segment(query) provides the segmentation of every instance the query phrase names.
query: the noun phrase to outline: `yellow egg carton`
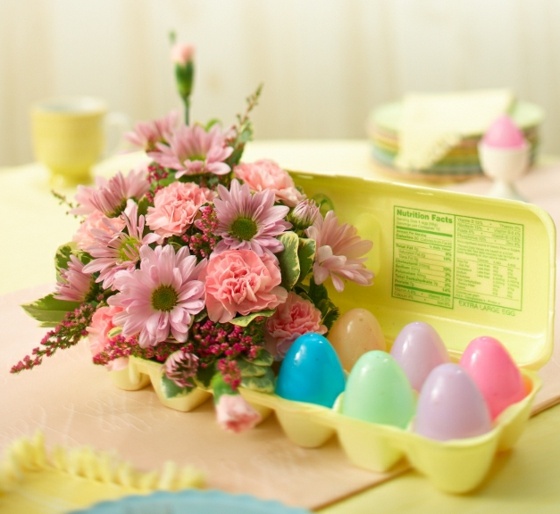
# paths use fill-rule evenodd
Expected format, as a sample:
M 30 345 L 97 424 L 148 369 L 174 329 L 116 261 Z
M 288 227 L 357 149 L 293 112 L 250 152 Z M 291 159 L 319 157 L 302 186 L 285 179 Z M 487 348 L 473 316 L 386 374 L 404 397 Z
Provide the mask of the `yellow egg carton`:
M 443 491 L 460 493 L 474 490 L 486 477 L 496 453 L 512 448 L 525 428 L 535 396 L 542 383 L 536 372 L 550 357 L 553 345 L 556 252 L 555 227 L 549 215 L 540 208 L 526 203 L 475 196 L 440 190 L 354 178 L 293 173 L 294 180 L 311 197 L 318 195 L 330 201 L 340 220 L 354 225 L 362 237 L 375 242 L 366 265 L 375 272 L 375 283 L 371 288 L 348 283 L 342 294 L 330 289 L 331 299 L 344 312 L 355 307 L 364 307 L 375 315 L 390 346 L 402 328 L 415 320 L 429 323 L 438 331 L 453 360 L 458 361 L 470 341 L 484 334 L 502 342 L 520 369 L 529 393 L 524 399 L 508 407 L 497 418 L 491 431 L 479 436 L 441 442 L 417 435 L 410 426 L 406 429 L 354 419 L 339 413 L 338 402 L 331 408 L 283 399 L 276 395 L 241 389 L 242 395 L 265 417 L 274 412 L 287 437 L 300 447 L 318 448 L 336 435 L 350 462 L 359 467 L 378 472 L 388 471 L 403 458 Z M 200 388 L 182 397 L 166 398 L 160 388 L 161 364 L 131 357 L 128 369 L 113 373 L 116 384 L 123 389 L 140 389 L 151 382 L 161 402 L 168 407 L 182 411 L 193 410 L 212 396 L 210 391 Z

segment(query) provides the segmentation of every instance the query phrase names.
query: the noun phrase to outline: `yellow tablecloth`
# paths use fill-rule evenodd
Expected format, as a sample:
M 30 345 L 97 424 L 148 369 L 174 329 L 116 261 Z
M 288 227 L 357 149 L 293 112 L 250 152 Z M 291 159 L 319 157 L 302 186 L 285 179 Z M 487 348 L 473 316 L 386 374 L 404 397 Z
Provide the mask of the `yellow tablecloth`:
M 527 430 L 512 452 L 497 457 L 488 481 L 474 494 L 463 496 L 448 495 L 437 490 L 424 478 L 412 471 L 319 510 L 329 514 L 382 512 L 386 513 L 399 512 L 431 513 L 435 512 L 482 513 L 505 509 L 508 513 L 543 512 L 559 512 L 560 490 L 556 484 L 560 463 L 560 405 L 543 412 L 530 420 Z M 0 255 L 0 295 L 52 283 L 54 278 L 51 258 L 58 244 L 70 238 L 78 223 L 49 195 L 47 170 L 36 164 L 0 170 L 0 232 L 3 236 L 2 251 Z M 384 180 L 388 178 L 372 165 L 367 141 L 267 141 L 251 143 L 247 148 L 245 161 L 271 157 L 284 167 L 300 171 L 364 176 Z M 519 187 L 529 200 L 549 211 L 558 225 L 560 221 L 560 163 L 540 166 L 520 181 Z M 109 175 L 119 170 L 126 171 L 133 163 L 144 159 L 139 154 L 114 157 L 95 168 L 95 174 Z M 481 178 L 463 183 L 437 186 L 483 195 L 491 186 L 487 180 Z M 2 448 L 6 447 L 8 436 L 15 438 L 33 428 L 27 419 L 19 425 L 4 414 L 0 426 L 10 424 L 10 431 L 2 434 Z M 105 402 L 88 406 L 93 416 L 100 407 L 106 412 L 113 407 Z M 347 469 L 341 480 L 361 480 L 361 474 Z M 39 426 L 48 413 L 42 407 L 29 419 L 36 419 Z M 134 413 L 130 413 L 129 430 L 141 431 L 143 427 L 135 426 Z M 26 352 L 36 341 L 26 341 L 21 354 Z M 62 396 L 52 402 L 65 403 L 67 399 Z M 22 374 L 21 381 L 24 395 L 26 379 Z M 47 367 L 30 373 L 48 373 Z M 114 427 L 125 438 L 123 427 Z M 65 434 L 66 440 L 71 442 L 71 434 Z M 15 394 L 4 389 L 3 394 Z M 1 341 L 8 344 L 3 334 Z M 81 445 L 85 441 L 73 441 Z

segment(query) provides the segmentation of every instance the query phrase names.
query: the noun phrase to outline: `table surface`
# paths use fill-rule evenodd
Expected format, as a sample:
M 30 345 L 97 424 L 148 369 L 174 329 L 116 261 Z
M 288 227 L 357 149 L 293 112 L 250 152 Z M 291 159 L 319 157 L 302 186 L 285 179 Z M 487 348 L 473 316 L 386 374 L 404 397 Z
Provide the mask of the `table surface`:
M 560 490 L 557 479 L 560 465 L 560 406 L 554 406 L 530 419 L 525 432 L 513 451 L 498 455 L 487 480 L 479 490 L 470 495 L 451 495 L 440 492 L 418 473 L 412 471 L 322 509 L 325 514 L 380 512 L 388 513 L 399 512 L 431 513 L 435 512 L 482 513 L 505 509 L 510 513 L 533 512 L 559 512 Z M 48 172 L 37 163 L 24 166 L 0 169 L 0 233 L 3 237 L 0 274 L 0 296 L 54 282 L 52 259 L 57 246 L 70 238 L 77 226 L 77 220 L 64 214 L 65 210 L 49 193 Z M 370 146 L 363 140 L 339 141 L 262 141 L 249 144 L 244 157 L 247 162 L 261 158 L 272 158 L 284 168 L 301 171 L 360 176 L 374 179 L 402 181 L 402 177 L 386 175 L 374 166 L 370 158 Z M 557 225 L 560 221 L 560 163 L 547 159 L 519 181 L 519 190 L 528 200 L 549 212 Z M 450 189 L 475 194 L 486 194 L 491 184 L 484 176 L 459 183 L 427 184 L 413 183 L 417 185 Z M 119 155 L 102 163 L 93 170 L 96 175 L 107 176 L 119 170 L 126 172 L 131 164 L 142 159 L 141 155 Z M 73 189 L 61 189 L 71 198 Z

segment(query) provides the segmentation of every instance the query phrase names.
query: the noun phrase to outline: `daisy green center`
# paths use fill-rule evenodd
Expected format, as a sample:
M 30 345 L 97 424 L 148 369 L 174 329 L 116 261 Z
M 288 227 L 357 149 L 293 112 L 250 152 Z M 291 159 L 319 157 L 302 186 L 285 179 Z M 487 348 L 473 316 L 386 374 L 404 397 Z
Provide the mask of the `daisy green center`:
M 115 218 L 119 216 L 125 209 L 127 204 L 127 200 L 125 197 L 110 213 L 106 213 L 109 218 Z
M 249 241 L 257 234 L 258 230 L 257 223 L 253 219 L 244 217 L 239 217 L 234 220 L 230 227 L 230 234 L 236 238 L 240 240 Z
M 139 257 L 139 251 L 140 241 L 132 236 L 125 236 L 121 241 L 121 243 L 118 249 L 118 257 L 120 262 L 131 261 L 137 261 Z
M 168 312 L 172 310 L 176 306 L 178 298 L 177 293 L 173 287 L 168 285 L 161 285 L 154 290 L 153 291 L 151 297 L 151 304 L 154 310 Z
M 202 154 L 193 154 L 188 156 L 189 160 L 194 161 L 203 161 L 206 159 L 206 155 Z

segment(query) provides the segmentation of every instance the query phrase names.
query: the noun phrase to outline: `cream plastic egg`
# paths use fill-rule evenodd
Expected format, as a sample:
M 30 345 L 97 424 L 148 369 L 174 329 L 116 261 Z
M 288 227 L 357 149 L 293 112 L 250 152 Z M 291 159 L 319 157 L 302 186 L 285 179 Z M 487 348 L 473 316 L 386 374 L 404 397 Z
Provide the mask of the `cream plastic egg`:
M 329 333 L 328 338 L 338 355 L 344 369 L 349 371 L 360 357 L 360 356 L 369 351 L 376 350 L 387 351 L 386 341 L 377 318 L 368 310 L 363 308 L 354 308 L 341 315 L 334 323 Z

